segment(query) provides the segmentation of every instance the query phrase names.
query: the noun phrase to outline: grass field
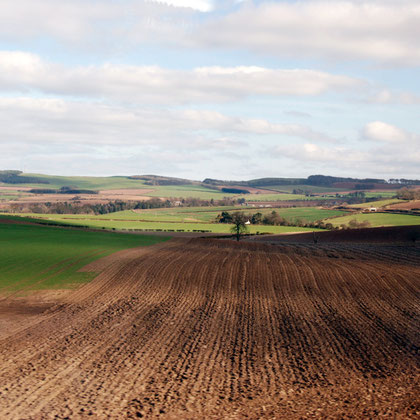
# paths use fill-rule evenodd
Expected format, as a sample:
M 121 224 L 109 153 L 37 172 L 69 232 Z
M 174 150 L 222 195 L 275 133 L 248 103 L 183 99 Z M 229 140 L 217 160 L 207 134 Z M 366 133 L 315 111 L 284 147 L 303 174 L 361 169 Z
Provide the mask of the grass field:
M 376 213 L 360 213 L 347 216 L 335 218 L 327 221 L 332 223 L 335 226 L 339 226 L 342 224 L 348 224 L 351 220 L 355 219 L 359 222 L 368 221 L 371 227 L 392 226 L 420 225 L 420 216 L 402 215 L 398 214 Z
M 93 228 L 101 229 L 130 230 L 156 231 L 181 232 L 195 232 L 230 233 L 232 225 L 228 224 L 217 223 L 169 222 L 138 221 L 122 220 L 86 219 L 79 219 L 60 217 L 49 218 L 51 220 L 64 223 L 71 225 L 87 226 Z M 249 228 L 249 233 L 280 233 L 304 231 L 311 231 L 315 229 L 283 226 L 273 226 L 251 225 Z
M 288 221 L 295 222 L 299 220 L 307 222 L 313 222 L 327 218 L 345 215 L 344 211 L 328 210 L 314 207 L 290 208 L 282 208 L 278 209 L 268 208 L 263 209 L 238 207 L 197 207 L 185 208 L 179 207 L 136 211 L 129 210 L 102 215 L 95 215 L 21 214 L 23 216 L 69 224 L 101 228 L 122 230 L 123 229 L 158 230 L 169 231 L 207 231 L 217 233 L 229 233 L 231 225 L 215 223 L 216 216 L 223 211 L 241 211 L 247 214 L 253 214 L 257 212 L 268 214 L 274 210 Z M 298 231 L 299 228 L 290 227 L 268 226 L 249 226 L 250 233 L 278 233 Z
M 135 189 L 140 188 L 146 188 L 145 181 L 141 180 L 130 179 L 124 176 L 100 177 L 90 177 L 74 176 L 70 177 L 62 176 L 56 176 L 40 174 L 29 174 L 25 173 L 21 176 L 32 176 L 44 179 L 50 182 L 47 184 L 15 184 L 17 185 L 34 187 L 39 188 L 52 188 L 50 189 L 60 188 L 64 186 L 73 186 L 80 189 L 103 190 L 114 189 L 131 188 Z M 3 184 L 7 186 L 11 184 Z
M 231 212 L 240 211 L 246 214 L 253 214 L 259 212 L 265 215 L 275 211 L 280 215 L 286 219 L 293 222 L 297 221 L 298 219 L 310 222 L 318 221 L 330 217 L 344 216 L 346 212 L 335 210 L 329 210 L 313 207 L 283 208 L 263 208 L 265 209 L 237 207 L 223 208 L 202 207 L 200 208 L 189 208 L 161 209 L 145 210 L 137 212 L 130 211 L 118 212 L 102 216 L 99 218 L 112 219 L 118 219 L 123 218 L 128 220 L 139 219 L 137 220 L 158 221 L 199 222 L 213 222 L 222 211 L 227 211 Z
M 47 180 L 50 184 L 17 184 L 24 187 L 57 189 L 66 186 L 71 186 L 81 189 L 101 190 L 120 189 L 151 189 L 152 191 L 144 194 L 144 196 L 166 198 L 195 198 L 205 200 L 220 200 L 225 197 L 234 198 L 243 198 L 248 201 L 272 201 L 295 200 L 306 199 L 305 195 L 281 194 L 249 194 L 243 195 L 233 194 L 211 189 L 198 185 L 151 186 L 146 184 L 143 180 L 130 179 L 124 176 L 104 177 L 77 177 L 53 176 L 41 174 L 22 174 L 28 176 L 33 176 Z
M 239 195 L 235 198 L 242 198 L 246 200 L 251 202 L 253 201 L 257 202 L 270 201 L 283 201 L 306 200 L 317 200 L 317 197 L 311 197 L 310 199 L 304 195 L 298 194 L 278 193 L 280 194 L 249 194 Z
M 23 192 L 15 190 L 0 190 L 0 201 L 6 201 L 15 200 L 23 196 L 28 195 Z
M 385 200 L 381 200 L 364 203 L 351 205 L 348 207 L 357 208 L 364 208 L 377 207 L 375 208 L 384 207 L 390 205 L 404 202 L 404 201 L 396 199 L 389 199 Z
M 388 191 L 366 191 L 365 193 L 365 197 L 370 198 L 393 198 L 395 197 L 398 190 L 392 190 Z
M 22 196 L 18 194 L 9 194 L 11 193 L 4 194 L 0 193 L 0 201 L 4 201 L 5 202 L 15 200 L 17 199 Z
M 169 198 L 173 197 L 178 198 L 185 198 L 189 197 L 198 198 L 204 200 L 220 200 L 226 197 L 233 197 L 236 195 L 222 192 L 217 190 L 213 190 L 208 188 L 197 185 L 176 185 L 174 186 L 152 186 L 154 191 L 145 195 L 153 197 L 162 197 Z
M 250 202 L 303 200 L 311 201 L 320 200 L 326 198 L 321 196 L 307 197 L 302 194 L 290 194 L 295 189 L 301 189 L 305 191 L 311 191 L 314 193 L 329 193 L 339 191 L 341 189 L 333 188 L 303 185 L 288 185 L 270 186 L 262 187 L 273 191 L 279 191 L 279 193 L 246 194 L 244 195 L 227 193 L 220 191 L 207 188 L 203 186 L 194 184 L 188 185 L 158 186 L 146 185 L 144 180 L 130 179 L 126 176 L 98 177 L 56 176 L 41 174 L 28 174 L 22 175 L 37 177 L 49 181 L 49 184 L 17 184 L 17 188 L 22 187 L 58 189 L 64 186 L 71 186 L 78 189 L 85 189 L 101 191 L 120 189 L 146 189 L 150 191 L 143 194 L 146 197 L 173 198 L 194 198 L 204 200 L 220 200 L 226 198 L 243 199 Z M 395 196 L 395 191 L 377 192 L 373 192 L 365 191 L 366 197 L 390 198 Z M 4 192 L 4 201 L 16 198 L 14 194 Z M 11 184 L 0 184 L 7 187 Z
M 274 194 L 270 193 L 266 194 L 233 194 L 211 189 L 197 185 L 179 185 L 175 186 L 153 186 L 153 192 L 147 193 L 145 195 L 153 197 L 176 198 L 185 198 L 190 197 L 205 200 L 220 200 L 226 197 L 239 199 L 242 198 L 248 201 L 276 201 L 299 200 L 304 200 L 308 198 L 304 195 L 288 194 L 284 193 Z
M 181 231 L 188 232 L 201 231 L 217 233 L 230 233 L 231 224 L 212 223 L 216 216 L 223 210 L 234 211 L 236 208 L 219 208 L 208 211 L 202 208 L 185 208 L 145 210 L 138 213 L 131 211 L 118 212 L 105 215 L 57 215 L 23 214 L 19 216 L 25 216 L 47 221 L 101 229 L 159 231 Z M 359 222 L 368 221 L 372 227 L 389 226 L 420 225 L 420 216 L 380 213 L 364 213 L 347 215 L 343 216 L 345 212 L 309 207 L 311 208 L 261 209 L 244 209 L 244 213 L 254 213 L 258 211 L 265 214 L 275 210 L 283 217 L 290 221 L 302 220 L 308 222 L 323 220 L 337 226 L 348 224 L 350 220 L 355 219 Z M 281 233 L 314 230 L 304 228 L 285 226 L 275 226 L 249 225 L 249 233 Z
M 122 217 L 118 219 L 115 218 L 115 213 L 113 213 L 114 218 L 105 218 L 101 216 L 69 215 L 56 215 L 22 214 L 24 220 L 31 220 L 35 222 L 37 219 L 44 222 L 64 224 L 72 226 L 80 226 L 98 229 L 129 230 L 143 231 L 192 232 L 229 233 L 232 225 L 228 224 L 203 222 L 153 221 L 146 221 L 125 219 Z M 248 228 L 249 233 L 281 233 L 318 230 L 311 228 L 304 228 L 289 226 L 273 226 L 251 225 Z
M 94 232 L 10 223 L 2 223 L 3 215 L 0 219 L 0 291 L 1 295 L 38 289 L 53 288 L 68 288 L 90 280 L 96 275 L 92 273 L 77 272 L 80 268 L 94 260 L 120 250 L 134 247 L 151 245 L 168 239 L 163 237 L 103 232 Z
M 284 185 L 264 186 L 260 187 L 268 190 L 272 190 L 281 192 L 292 193 L 293 190 L 298 189 L 302 190 L 306 192 L 319 193 L 329 193 L 334 192 L 347 191 L 348 190 L 341 188 L 327 187 L 317 186 L 305 185 Z
M 243 198 L 248 201 L 273 201 L 296 200 L 304 200 L 309 198 L 304 195 L 299 195 L 291 194 L 292 188 L 289 193 L 247 194 L 243 195 L 233 194 L 211 189 L 198 185 L 151 186 L 146 184 L 143 180 L 130 179 L 124 176 L 102 177 L 82 177 L 72 176 L 72 177 L 25 173 L 21 175 L 38 177 L 49 181 L 49 184 L 17 184 L 24 187 L 57 189 L 66 186 L 71 186 L 81 189 L 101 190 L 120 189 L 139 189 L 146 188 L 154 191 L 144 194 L 145 196 L 166 198 L 196 198 L 204 200 L 220 200 L 225 197 L 236 198 Z M 9 184 L 0 184 L 7 186 Z M 311 199 L 317 199 L 315 196 Z

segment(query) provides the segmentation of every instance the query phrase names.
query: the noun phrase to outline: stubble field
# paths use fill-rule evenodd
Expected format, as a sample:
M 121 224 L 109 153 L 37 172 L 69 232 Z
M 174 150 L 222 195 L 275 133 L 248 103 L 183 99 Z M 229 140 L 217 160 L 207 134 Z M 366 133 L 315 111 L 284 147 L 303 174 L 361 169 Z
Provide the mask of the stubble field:
M 33 313 L 31 325 L 25 329 L 10 330 L 7 338 L 0 340 L 0 417 L 9 419 L 72 418 L 252 419 L 271 418 L 419 418 L 419 323 L 420 249 L 416 247 L 325 244 L 321 245 L 273 245 L 202 239 L 178 239 L 149 247 L 121 251 L 85 266 L 84 271 L 101 272 L 93 281 L 61 298 L 47 312 Z

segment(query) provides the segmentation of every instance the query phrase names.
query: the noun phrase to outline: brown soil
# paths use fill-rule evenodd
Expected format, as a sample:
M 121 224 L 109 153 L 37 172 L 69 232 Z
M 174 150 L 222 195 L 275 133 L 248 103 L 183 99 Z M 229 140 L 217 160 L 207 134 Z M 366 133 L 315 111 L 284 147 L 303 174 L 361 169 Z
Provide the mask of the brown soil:
M 29 187 L 22 187 L 18 185 L 20 184 L 14 184 L 14 186 L 6 186 L 0 185 L 0 191 L 28 191 L 33 188 Z
M 315 237 L 318 243 L 341 242 L 372 243 L 405 243 L 409 244 L 420 243 L 420 226 L 417 225 L 413 226 L 386 227 L 374 228 L 316 232 Z M 247 240 L 251 241 L 266 242 L 274 244 L 280 242 L 287 242 L 310 243 L 314 243 L 314 234 L 311 232 L 300 233 L 299 231 L 291 234 L 268 235 L 260 236 L 252 236 Z
M 95 280 L 38 313 L 31 312 L 31 321 L 25 329 L 18 327 L 0 342 L 0 419 L 90 418 L 232 419 L 377 418 L 416 418 L 420 415 L 419 394 L 419 327 L 420 249 L 416 247 L 353 245 L 279 245 L 200 239 L 177 239 L 158 246 L 124 251 L 92 264 L 84 269 L 102 272 Z
M 415 201 L 411 201 L 399 203 L 392 205 L 387 206 L 387 209 L 404 210 L 420 209 L 420 200 L 413 200 Z
M 117 195 L 118 196 L 143 196 L 146 194 L 153 192 L 155 190 L 154 189 L 147 189 L 123 189 L 105 190 L 98 192 L 102 195 L 113 196 Z
M 33 225 L 36 223 L 33 223 L 23 220 L 22 221 L 18 220 L 14 220 L 0 217 L 0 224 L 17 224 L 22 225 L 20 224 L 29 225 Z
M 47 314 L 49 309 L 56 306 L 62 297 L 70 293 L 70 290 L 45 290 L 41 291 L 32 292 L 30 296 L 8 297 L 5 299 L 0 296 L 0 340 L 15 335 L 18 331 L 26 329 L 31 325 L 39 323 Z
M 34 204 L 40 204 L 48 202 L 56 203 L 73 201 L 77 200 L 85 204 L 105 204 L 111 201 L 119 200 L 126 201 L 138 201 L 149 200 L 153 197 L 143 195 L 153 191 L 153 189 L 120 189 L 116 190 L 107 190 L 101 191 L 97 194 L 35 194 L 31 193 L 27 195 L 20 197 L 16 200 L 11 200 L 6 203 L 2 204 L 2 208 L 6 208 L 13 204 L 25 204 L 29 205 Z M 26 191 L 29 189 L 20 188 L 20 190 Z

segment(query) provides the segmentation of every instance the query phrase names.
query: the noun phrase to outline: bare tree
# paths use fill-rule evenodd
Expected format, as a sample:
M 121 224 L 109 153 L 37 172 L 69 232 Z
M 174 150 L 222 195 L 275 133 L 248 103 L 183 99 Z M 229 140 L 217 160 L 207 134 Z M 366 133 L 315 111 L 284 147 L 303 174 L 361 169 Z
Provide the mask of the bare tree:
M 236 237 L 237 241 L 239 241 L 241 236 L 246 233 L 248 232 L 247 226 L 246 225 L 247 217 L 244 213 L 238 212 L 236 212 L 232 214 L 232 219 L 233 227 L 232 225 L 231 231 Z

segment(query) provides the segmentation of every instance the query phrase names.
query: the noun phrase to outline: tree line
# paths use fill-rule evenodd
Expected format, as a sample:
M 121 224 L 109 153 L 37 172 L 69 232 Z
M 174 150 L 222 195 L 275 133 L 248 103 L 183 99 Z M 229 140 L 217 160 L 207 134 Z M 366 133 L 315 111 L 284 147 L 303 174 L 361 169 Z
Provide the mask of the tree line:
M 79 189 L 74 187 L 68 186 L 64 186 L 59 189 L 49 189 L 45 188 L 39 189 L 33 189 L 29 190 L 30 193 L 37 194 L 88 194 L 92 195 L 100 193 L 99 192 L 95 190 L 83 189 Z
M 398 191 L 396 196 L 397 196 L 398 199 L 411 200 L 415 200 L 420 199 L 420 190 L 418 189 L 413 189 L 411 190 L 406 188 L 402 188 L 402 189 Z
M 49 184 L 49 181 L 45 180 L 46 179 L 30 176 L 22 176 L 22 171 L 14 170 L 5 170 L 0 172 L 0 182 L 10 184 L 19 184 L 30 183 L 45 184 Z
M 15 203 L 11 205 L 11 211 L 18 212 L 28 211 L 32 213 L 45 214 L 87 214 L 102 215 L 126 210 L 143 209 L 149 209 L 169 207 L 173 206 L 168 200 L 164 201 L 159 199 L 152 199 L 145 201 L 129 201 L 129 202 L 117 200 L 106 203 L 81 203 L 76 201 L 72 202 L 51 202 L 31 204 L 23 204 Z
M 242 217 L 245 221 L 244 223 L 248 222 L 253 225 L 287 226 L 304 227 L 326 229 L 332 230 L 336 228 L 330 223 L 326 223 L 322 221 L 318 221 L 310 222 L 299 218 L 294 220 L 284 218 L 284 217 L 274 210 L 271 212 L 264 215 L 260 212 L 252 214 L 247 214 L 243 212 L 239 212 L 231 213 L 227 211 L 221 212 L 216 218 L 216 222 L 221 223 L 234 224 L 237 217 L 236 214 L 239 213 L 243 215 Z
M 234 206 L 243 201 L 240 199 L 231 199 L 227 198 L 222 200 L 203 200 L 195 198 L 169 199 L 163 200 L 159 198 L 151 198 L 150 200 L 136 201 L 126 201 L 120 200 L 110 201 L 106 203 L 83 203 L 78 196 L 70 201 L 37 203 L 16 203 L 10 204 L 10 212 L 28 212 L 42 214 L 90 214 L 99 215 L 112 213 L 125 210 L 148 209 L 179 207 L 201 207 L 224 206 Z

